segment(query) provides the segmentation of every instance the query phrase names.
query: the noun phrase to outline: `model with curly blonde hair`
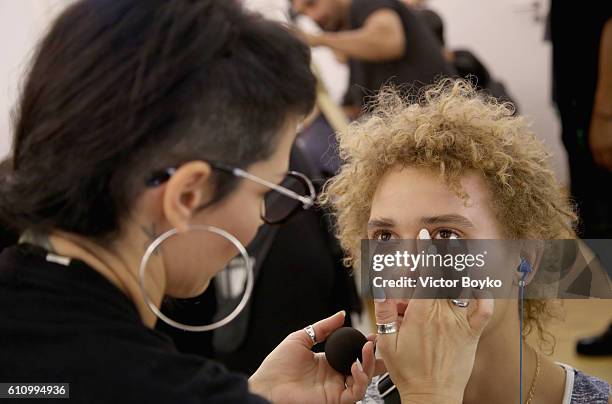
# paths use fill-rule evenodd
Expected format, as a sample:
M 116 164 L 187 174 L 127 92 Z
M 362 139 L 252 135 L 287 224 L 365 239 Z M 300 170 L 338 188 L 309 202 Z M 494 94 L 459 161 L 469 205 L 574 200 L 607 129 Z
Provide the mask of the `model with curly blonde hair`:
M 415 239 L 424 229 L 434 238 L 509 239 L 562 239 L 575 237 L 574 228 L 577 218 L 573 206 L 548 165 L 549 156 L 522 116 L 515 116 L 513 107 L 478 92 L 467 81 L 444 79 L 424 91 L 414 102 L 404 99 L 395 89 L 382 90 L 367 117 L 351 125 L 348 131 L 338 134 L 341 157 L 345 162 L 339 174 L 326 185 L 321 202 L 332 206 L 337 223 L 338 236 L 347 253 L 346 264 L 352 266 L 359 262 L 361 239 Z M 463 396 L 463 402 L 515 402 L 526 400 L 541 403 L 560 403 L 564 395 L 566 379 L 574 370 L 543 358 L 531 347 L 524 351 L 523 384 L 526 388 L 522 397 L 518 398 L 519 370 L 519 340 L 536 327 L 541 339 L 546 336 L 543 325 L 554 309 L 549 301 L 527 300 L 525 304 L 525 325 L 520 332 L 517 299 L 495 301 L 495 311 L 479 340 L 473 368 Z M 601 382 L 577 371 L 575 380 L 596 385 Z M 492 374 L 503 382 L 491 383 Z

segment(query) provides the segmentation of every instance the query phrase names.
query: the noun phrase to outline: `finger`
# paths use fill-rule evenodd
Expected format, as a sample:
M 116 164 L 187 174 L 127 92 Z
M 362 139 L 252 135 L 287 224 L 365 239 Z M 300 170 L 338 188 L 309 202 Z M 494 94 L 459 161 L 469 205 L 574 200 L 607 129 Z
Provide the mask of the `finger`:
M 380 359 L 377 359 L 376 358 L 374 375 L 377 376 L 381 375 L 388 372 L 384 360 Z
M 364 397 L 371 378 L 367 376 L 363 369 L 363 366 L 359 363 L 358 359 L 351 367 L 351 373 L 353 381 L 353 384 L 347 389 L 350 394 L 351 400 L 350 402 L 355 402 L 360 400 Z
M 365 343 L 362 349 L 362 356 L 363 360 L 362 367 L 363 365 L 363 370 L 370 379 L 374 376 L 376 360 L 374 350 L 374 346 L 373 342 L 369 341 Z
M 335 314 L 312 325 L 314 329 L 316 337 L 316 343 L 322 342 L 335 330 L 343 326 L 346 314 L 344 310 L 343 310 Z M 313 342 L 307 333 L 302 329 L 291 334 L 290 337 L 300 341 L 307 347 L 310 349 L 314 345 Z
M 395 301 L 391 299 L 386 299 L 383 301 L 379 300 L 374 302 L 376 323 L 379 324 L 387 324 L 397 322 L 398 319 L 397 306 Z M 397 337 L 396 333 L 392 334 L 378 334 L 376 341 L 378 346 L 383 343 L 389 346 L 395 346 L 395 341 Z
M 427 229 L 423 228 L 420 231 L 416 240 L 416 250 L 417 254 L 422 254 L 433 255 L 437 253 L 436 247 L 432 242 L 431 236 Z M 417 287 L 412 291 L 411 300 L 418 299 L 431 298 L 434 289 L 421 286 L 420 282 L 417 282 Z M 424 278 L 430 275 L 434 277 L 438 277 L 437 271 L 433 268 L 430 268 L 425 265 L 420 265 L 417 269 L 420 278 Z
M 491 296 L 489 291 L 482 293 L 488 296 L 475 299 L 476 307 L 474 311 L 468 315 L 468 321 L 471 329 L 479 335 L 481 334 L 494 312 L 494 300 Z

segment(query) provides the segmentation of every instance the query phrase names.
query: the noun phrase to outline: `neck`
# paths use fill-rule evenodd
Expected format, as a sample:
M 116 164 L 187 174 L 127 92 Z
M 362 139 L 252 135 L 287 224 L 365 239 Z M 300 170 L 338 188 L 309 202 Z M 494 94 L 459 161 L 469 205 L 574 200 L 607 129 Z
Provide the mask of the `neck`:
M 84 237 L 64 232 L 53 232 L 48 238 L 49 245 L 56 254 L 80 260 L 84 262 L 103 276 L 117 287 L 133 302 L 145 325 L 151 328 L 155 327 L 156 317 L 147 305 L 141 292 L 138 272 L 147 241 L 144 237 L 137 235 L 130 237 L 125 237 L 115 242 L 110 246 L 103 246 Z M 145 282 L 147 293 L 152 303 L 159 307 L 164 296 L 165 280 L 163 268 L 157 257 L 152 256 L 147 267 Z
M 518 402 L 523 403 L 527 401 L 530 388 L 534 380 L 536 372 L 536 351 L 526 343 L 523 343 L 522 397 L 519 398 L 520 350 L 519 342 L 521 337 L 518 328 L 518 317 L 516 305 L 511 305 L 507 314 L 509 319 L 503 323 L 513 327 L 500 325 L 481 338 L 477 350 L 475 364 L 464 395 L 464 404 L 490 402 L 514 404 Z M 561 402 L 564 391 L 565 374 L 562 368 L 555 364 L 549 359 L 540 354 L 540 371 L 535 383 L 533 402 L 545 404 Z

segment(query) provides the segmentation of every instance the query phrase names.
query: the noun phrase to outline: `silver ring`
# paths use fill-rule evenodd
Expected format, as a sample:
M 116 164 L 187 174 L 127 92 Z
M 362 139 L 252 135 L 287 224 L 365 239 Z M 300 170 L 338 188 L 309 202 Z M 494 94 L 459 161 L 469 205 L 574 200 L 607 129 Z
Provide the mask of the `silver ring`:
M 377 334 L 392 334 L 397 333 L 397 322 L 390 322 L 392 323 L 380 324 L 376 323 L 377 329 Z
M 308 325 L 308 326 L 304 328 L 304 330 L 307 334 L 311 340 L 314 346 L 317 343 L 316 338 L 316 334 L 313 326 L 312 325 Z
M 467 308 L 469 305 L 469 300 L 453 299 L 452 298 L 451 303 L 457 307 L 462 308 Z

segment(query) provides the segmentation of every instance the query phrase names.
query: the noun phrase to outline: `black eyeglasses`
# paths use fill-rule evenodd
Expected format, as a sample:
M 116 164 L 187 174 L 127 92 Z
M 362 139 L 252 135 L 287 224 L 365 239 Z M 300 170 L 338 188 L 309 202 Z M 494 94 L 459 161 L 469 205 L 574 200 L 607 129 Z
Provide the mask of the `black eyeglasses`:
M 285 222 L 301 208 L 304 210 L 308 209 L 314 205 L 316 194 L 314 186 L 311 180 L 304 174 L 294 171 L 289 171 L 283 181 L 278 185 L 256 176 L 239 168 L 226 165 L 222 163 L 206 161 L 213 168 L 233 175 L 240 178 L 246 179 L 267 187 L 272 189 L 264 196 L 261 207 L 261 217 L 267 224 L 279 224 Z M 179 167 L 169 167 L 152 175 L 146 182 L 146 187 L 156 187 L 167 181 L 176 171 Z

